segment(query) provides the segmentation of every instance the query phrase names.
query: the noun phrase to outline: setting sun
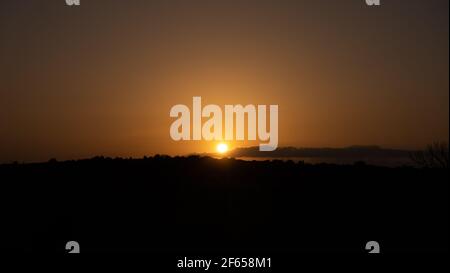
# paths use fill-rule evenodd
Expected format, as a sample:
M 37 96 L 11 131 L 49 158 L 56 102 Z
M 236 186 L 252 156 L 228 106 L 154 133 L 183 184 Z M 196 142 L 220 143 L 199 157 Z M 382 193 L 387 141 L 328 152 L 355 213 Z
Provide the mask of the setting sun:
M 216 148 L 217 152 L 222 154 L 227 152 L 228 150 L 228 145 L 224 143 L 219 143 Z

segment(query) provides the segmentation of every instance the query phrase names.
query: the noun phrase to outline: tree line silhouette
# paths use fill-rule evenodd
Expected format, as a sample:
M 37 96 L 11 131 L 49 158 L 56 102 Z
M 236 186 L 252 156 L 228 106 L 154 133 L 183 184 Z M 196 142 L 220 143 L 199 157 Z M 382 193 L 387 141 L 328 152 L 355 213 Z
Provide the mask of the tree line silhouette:
M 64 252 L 65 243 L 72 240 L 79 241 L 83 252 L 118 251 L 172 252 L 219 251 L 243 251 L 292 252 L 329 251 L 362 252 L 366 242 L 376 240 L 384 252 L 417 251 L 448 251 L 448 168 L 387 167 L 372 166 L 360 162 L 350 165 L 318 164 L 278 160 L 264 161 L 244 161 L 231 158 L 217 159 L 199 156 L 175 157 L 157 155 L 140 159 L 96 157 L 91 159 L 58 162 L 54 160 L 45 163 L 0 165 L 2 204 L 2 247 L 19 251 Z

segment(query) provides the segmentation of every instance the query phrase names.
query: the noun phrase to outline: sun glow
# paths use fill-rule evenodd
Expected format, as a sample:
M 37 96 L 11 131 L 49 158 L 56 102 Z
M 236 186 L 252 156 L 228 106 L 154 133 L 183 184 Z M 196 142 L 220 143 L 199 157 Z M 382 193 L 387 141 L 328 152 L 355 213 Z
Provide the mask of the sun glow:
M 227 152 L 228 150 L 228 145 L 225 143 L 219 143 L 216 148 L 216 149 L 218 153 L 223 154 Z

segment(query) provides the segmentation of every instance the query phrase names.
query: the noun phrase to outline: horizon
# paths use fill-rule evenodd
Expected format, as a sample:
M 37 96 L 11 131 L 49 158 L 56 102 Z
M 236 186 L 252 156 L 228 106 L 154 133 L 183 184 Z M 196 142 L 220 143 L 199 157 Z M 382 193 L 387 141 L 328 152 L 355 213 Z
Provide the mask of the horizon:
M 168 156 L 172 158 L 177 157 L 204 156 L 218 158 L 234 158 L 239 159 L 244 158 L 257 158 L 254 156 L 249 156 L 245 155 L 239 156 L 233 156 L 232 153 L 240 150 L 246 150 L 250 152 L 258 152 L 258 157 L 270 159 L 278 159 L 289 158 L 293 156 L 284 156 L 274 155 L 271 153 L 266 153 L 262 151 L 259 151 L 259 146 L 241 146 L 230 148 L 227 152 L 221 153 L 216 151 L 196 152 L 181 154 L 171 154 L 159 153 L 136 155 L 121 155 L 99 154 L 95 154 L 77 157 L 68 158 L 60 157 L 62 158 L 55 157 L 45 158 L 40 160 L 32 161 L 15 160 L 7 161 L 0 161 L 0 165 L 17 164 L 15 163 L 26 164 L 44 163 L 55 160 L 59 162 L 72 161 L 87 160 L 102 157 L 112 159 L 142 159 L 147 157 L 164 156 Z M 325 149 L 336 150 L 361 149 L 367 149 L 371 150 L 374 149 L 384 151 L 396 151 L 408 153 L 420 151 L 425 149 L 406 149 L 383 147 L 376 145 L 349 145 L 351 146 L 335 147 L 306 147 L 284 146 L 278 147 L 275 151 L 280 152 L 280 150 L 290 149 L 303 150 L 301 149 L 310 150 L 321 150 Z M 294 156 L 297 158 L 306 158 L 303 156 Z M 326 158 L 326 156 L 317 156 L 317 158 Z

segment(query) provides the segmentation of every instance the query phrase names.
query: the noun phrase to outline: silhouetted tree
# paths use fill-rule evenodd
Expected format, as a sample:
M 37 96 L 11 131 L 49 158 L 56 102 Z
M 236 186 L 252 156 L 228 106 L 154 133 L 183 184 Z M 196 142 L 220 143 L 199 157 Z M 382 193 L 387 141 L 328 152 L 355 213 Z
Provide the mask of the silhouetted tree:
M 412 161 L 416 164 L 421 167 L 428 168 L 449 168 L 449 148 L 446 142 L 435 142 L 427 146 L 425 150 L 411 153 L 410 157 Z

